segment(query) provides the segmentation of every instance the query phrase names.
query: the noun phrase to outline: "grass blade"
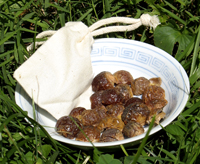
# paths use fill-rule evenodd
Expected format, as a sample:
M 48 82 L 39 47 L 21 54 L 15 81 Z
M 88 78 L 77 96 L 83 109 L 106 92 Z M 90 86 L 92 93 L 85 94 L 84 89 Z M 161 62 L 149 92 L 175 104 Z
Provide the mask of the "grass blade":
M 60 15 L 59 13 L 59 17 L 61 24 L 62 27 L 65 26 L 65 13 L 61 13 Z
M 123 145 L 120 145 L 120 146 L 122 150 L 126 156 L 129 156 L 126 150 Z
M 55 7 L 58 11 L 62 11 L 66 13 L 64 14 L 69 13 L 69 10 L 62 7 L 58 5 L 52 4 L 54 3 L 49 3 L 49 6 Z
M 165 0 L 163 1 L 172 9 L 176 11 L 177 11 L 179 10 L 170 3 Z
M 193 37 L 193 38 L 186 48 L 185 48 L 184 52 L 180 53 L 177 57 L 177 54 L 175 57 L 179 62 L 185 57 L 189 56 L 193 50 L 194 45 L 195 41 L 195 37 Z
M 1 41 L 4 37 L 4 25 L 1 30 L 1 34 L 0 39 Z M 4 45 L 3 43 L 0 47 L 0 53 L 3 53 L 4 51 Z
M 142 152 L 148 138 L 150 132 L 154 125 L 155 120 L 155 116 L 154 116 L 150 124 L 145 136 L 142 141 L 142 142 L 139 147 L 134 159 L 133 160 L 131 163 L 132 164 L 136 164 L 138 159 L 140 156 L 141 152 Z
M 53 145 L 57 152 L 58 150 L 57 141 L 54 140 L 44 128 L 44 127 L 39 124 L 34 120 L 27 115 L 27 112 L 23 111 L 15 102 L 10 99 L 8 99 L 3 93 L 1 94 L 0 95 L 0 99 L 4 101 L 12 107 L 14 111 L 18 112 L 20 112 L 16 114 L 20 114 L 19 113 L 24 117 L 33 125 L 38 125 L 38 126 L 44 134 L 46 137 L 47 138 L 50 140 L 52 147 Z M 9 124 L 9 121 L 8 122 Z
M 7 163 L 8 159 L 16 152 L 17 149 L 14 145 L 7 153 L 7 158 L 4 158 L 2 162 L 2 164 Z M 21 147 L 28 142 L 35 139 L 36 138 L 32 137 L 27 139 L 26 139 L 18 143 L 17 146 L 18 148 Z
M 192 85 L 199 79 L 200 75 L 200 68 L 199 68 L 195 71 L 194 72 L 189 78 L 190 84 Z
M 14 53 L 14 50 L 10 50 L 4 53 L 0 54 L 0 58 L 2 58 L 10 54 Z
M 164 149 L 161 149 L 162 153 L 163 152 L 174 161 L 176 161 L 177 160 L 175 156 L 170 152 Z
M 105 6 L 105 15 L 107 18 L 111 17 L 110 8 L 110 2 L 109 1 L 111 0 L 104 0 Z
M 82 21 L 87 15 L 93 11 L 93 8 L 90 9 L 77 20 L 78 21 Z
M 0 64 L 0 67 L 7 65 L 6 64 L 11 62 L 14 58 L 14 56 L 11 56 L 10 58 Z
M 94 0 L 92 0 L 92 7 L 94 11 L 95 15 L 97 19 L 98 20 L 99 20 L 98 15 L 96 9 L 96 5 L 94 5 Z
M 159 7 L 162 11 L 166 13 L 171 17 L 183 24 L 186 25 L 186 22 L 178 16 L 170 11 L 160 6 Z
M 45 9 L 49 7 L 50 5 L 49 0 L 45 0 Z
M 21 13 L 25 11 L 23 10 L 25 10 L 30 7 L 28 6 L 31 6 L 31 3 L 35 0 L 31 0 L 30 2 L 24 4 L 26 5 L 21 8 L 20 9 L 15 15 L 15 19 L 16 18 L 21 14 L 23 14 Z
M 55 163 L 55 161 L 59 153 L 59 151 L 55 151 L 54 153 L 46 163 L 47 164 L 51 164 Z
M 194 51 L 192 61 L 190 72 L 190 76 L 193 74 L 196 66 L 196 63 L 198 55 L 200 40 L 200 25 L 198 28 L 198 32 L 197 37 L 195 43 Z
M 8 34 L 0 41 L 0 45 L 2 45 L 3 44 L 16 34 L 20 29 L 17 29 L 17 30 Z
M 13 144 L 20 155 L 23 161 L 23 162 L 28 163 L 29 163 L 26 158 L 24 154 L 20 149 L 20 148 L 17 144 L 15 140 L 13 139 L 11 134 L 7 127 L 4 125 L 4 129 L 8 135 L 10 140 L 11 140 L 12 144 Z
M 20 113 L 15 113 L 17 114 L 14 114 L 8 117 L 3 123 L 3 125 L 2 123 L 0 127 L 0 131 L 1 133 L 4 128 L 4 126 L 5 126 L 13 119 L 18 116 L 19 118 L 20 116 L 23 117 Z
M 182 113 L 183 116 L 186 116 L 190 114 L 198 108 L 199 108 L 200 104 L 200 101 L 196 102 L 195 104 L 192 104 L 194 105 Z

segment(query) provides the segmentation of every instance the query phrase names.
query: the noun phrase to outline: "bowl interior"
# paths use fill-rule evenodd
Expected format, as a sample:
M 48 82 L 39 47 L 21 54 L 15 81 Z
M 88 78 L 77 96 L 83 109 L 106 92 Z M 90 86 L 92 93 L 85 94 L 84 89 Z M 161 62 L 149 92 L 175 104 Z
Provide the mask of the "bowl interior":
M 119 70 L 124 70 L 128 71 L 132 74 L 133 78 L 141 77 L 145 77 L 148 79 L 154 77 L 160 77 L 162 80 L 162 87 L 165 91 L 166 98 L 168 102 L 167 106 L 163 110 L 166 114 L 166 118 L 160 123 L 164 127 L 166 126 L 176 118 L 184 108 L 188 99 L 189 87 L 189 80 L 187 74 L 183 68 L 173 57 L 162 50 L 158 48 L 148 44 L 137 41 L 124 39 L 99 39 L 95 41 L 92 47 L 91 57 L 93 69 L 95 75 L 102 71 L 109 71 L 113 73 Z M 54 129 L 56 121 L 51 115 L 44 110 L 36 106 L 36 117 L 38 122 L 45 127 L 45 128 L 54 139 L 76 146 L 81 148 L 83 147 L 90 148 L 92 147 L 91 143 L 77 141 L 65 138 L 57 134 Z M 33 118 L 33 114 L 32 101 L 28 96 L 20 85 L 17 85 L 15 95 L 16 102 L 24 111 L 28 111 L 29 116 Z M 127 145 L 140 140 L 145 137 L 145 132 L 144 134 L 134 137 L 120 141 L 103 143 L 94 143 L 94 146 L 99 147 L 113 147 L 118 146 L 122 144 L 127 144 Z M 150 134 L 154 134 L 161 129 L 160 124 L 152 129 Z M 149 128 L 145 127 L 145 131 Z

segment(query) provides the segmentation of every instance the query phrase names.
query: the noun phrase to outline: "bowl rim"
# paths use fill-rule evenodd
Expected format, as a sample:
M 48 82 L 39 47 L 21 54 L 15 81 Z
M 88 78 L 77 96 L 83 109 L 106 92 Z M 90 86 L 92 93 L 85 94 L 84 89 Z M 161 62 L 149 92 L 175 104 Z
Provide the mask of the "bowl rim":
M 190 89 L 190 85 L 188 76 L 184 69 L 178 61 L 172 56 L 163 50 L 153 45 L 143 42 L 135 40 L 126 39 L 122 38 L 102 38 L 100 39 L 96 39 L 94 40 L 94 44 L 97 43 L 101 43 L 105 44 L 105 42 L 122 43 L 126 44 L 129 43 L 134 43 L 137 45 L 142 45 L 142 46 L 151 50 L 153 49 L 155 51 L 163 54 L 168 60 L 173 61 L 175 64 L 179 69 L 183 79 L 184 79 L 185 84 L 188 93 L 184 96 L 184 100 L 188 100 L 189 96 Z M 146 132 L 142 134 L 134 137 L 125 139 L 123 140 L 111 142 L 95 142 L 91 144 L 90 142 L 84 142 L 73 140 L 63 137 L 60 135 L 59 134 L 55 135 L 56 134 L 51 135 L 51 137 L 57 140 L 71 145 L 83 147 L 93 147 L 93 145 L 96 147 L 109 147 L 122 145 L 127 144 L 138 141 L 144 138 L 146 134 Z M 170 120 L 165 121 L 161 122 L 161 125 L 163 126 L 158 125 L 152 128 L 152 129 L 149 134 L 149 136 L 159 131 L 164 127 L 168 125 L 181 113 L 185 106 L 187 102 L 187 101 L 179 105 L 179 110 L 176 110 L 171 117 Z M 19 85 L 16 86 L 15 95 L 15 100 L 18 105 L 18 98 L 20 95 L 19 91 L 21 86 Z M 47 131 L 48 133 L 48 128 L 45 128 Z

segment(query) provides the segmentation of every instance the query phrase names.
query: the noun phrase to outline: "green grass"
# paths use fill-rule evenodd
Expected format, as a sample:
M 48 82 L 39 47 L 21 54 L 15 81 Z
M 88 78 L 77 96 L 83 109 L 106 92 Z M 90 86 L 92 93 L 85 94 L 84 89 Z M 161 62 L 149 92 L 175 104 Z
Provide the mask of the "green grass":
M 58 164 L 65 163 L 122 163 L 126 164 L 131 163 L 140 163 L 144 164 L 153 163 L 174 163 L 178 164 L 184 163 L 189 164 L 196 163 L 200 163 L 200 97 L 200 66 L 200 27 L 199 23 L 200 17 L 200 6 L 197 0 L 179 0 L 175 1 L 157 0 L 123 0 L 119 1 L 115 0 L 79 0 L 81 1 L 63 0 L 54 1 L 46 0 L 28 0 L 30 1 L 20 0 L 11 1 L 7 0 L 0 0 L 0 102 L 0 163 L 18 164 L 19 163 L 54 163 Z M 191 85 L 188 102 L 182 113 L 168 126 L 156 134 L 156 137 L 148 138 L 147 142 L 128 148 L 121 147 L 121 149 L 111 152 L 103 152 L 96 149 L 89 151 L 80 150 L 52 139 L 42 126 L 27 116 L 27 113 L 21 110 L 15 103 L 14 94 L 16 83 L 12 73 L 31 55 L 26 50 L 26 46 L 35 41 L 36 34 L 46 30 L 57 30 L 63 26 L 67 21 L 81 21 L 89 26 L 100 19 L 117 16 L 122 16 L 138 18 L 144 13 L 148 13 L 151 15 L 158 15 L 162 24 L 154 31 L 143 26 L 132 32 L 117 33 L 107 34 L 99 37 L 103 38 L 109 37 L 133 39 L 145 42 L 156 46 L 166 51 L 177 59 L 186 71 L 188 75 Z M 33 126 L 30 125 L 25 119 L 29 120 Z

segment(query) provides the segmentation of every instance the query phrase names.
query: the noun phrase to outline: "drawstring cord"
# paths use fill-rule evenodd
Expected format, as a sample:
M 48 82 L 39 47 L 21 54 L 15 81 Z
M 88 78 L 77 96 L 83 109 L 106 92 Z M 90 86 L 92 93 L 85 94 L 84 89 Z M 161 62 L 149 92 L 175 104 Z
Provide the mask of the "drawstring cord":
M 96 36 L 112 32 L 117 32 L 132 31 L 136 29 L 142 25 L 147 26 L 154 29 L 160 24 L 158 17 L 154 15 L 155 16 L 151 16 L 148 14 L 143 14 L 139 19 L 123 17 L 113 17 L 105 19 L 98 21 L 89 27 L 89 29 L 92 34 L 92 36 Z M 119 23 L 130 24 L 132 25 L 122 26 L 123 25 L 117 26 L 112 26 L 106 27 L 99 29 L 98 28 L 105 25 L 111 24 L 112 23 Z
M 113 32 L 117 32 L 132 31 L 136 29 L 142 25 L 147 26 L 154 29 L 160 24 L 158 17 L 156 15 L 152 16 L 151 16 L 148 14 L 142 14 L 139 19 L 123 17 L 113 17 L 100 20 L 96 22 L 92 25 L 89 27 L 89 31 L 90 31 L 92 36 L 96 36 L 104 34 Z M 35 37 L 37 38 L 41 38 L 50 37 L 57 32 L 53 30 L 49 30 L 47 31 L 42 32 Z M 110 24 L 112 24 L 113 23 L 117 23 L 130 24 L 128 25 L 111 26 L 100 28 L 101 27 Z M 28 51 L 32 50 L 34 45 L 32 42 L 27 48 Z M 39 47 L 38 46 L 43 44 L 45 41 L 41 42 L 35 42 L 35 47 Z

